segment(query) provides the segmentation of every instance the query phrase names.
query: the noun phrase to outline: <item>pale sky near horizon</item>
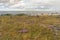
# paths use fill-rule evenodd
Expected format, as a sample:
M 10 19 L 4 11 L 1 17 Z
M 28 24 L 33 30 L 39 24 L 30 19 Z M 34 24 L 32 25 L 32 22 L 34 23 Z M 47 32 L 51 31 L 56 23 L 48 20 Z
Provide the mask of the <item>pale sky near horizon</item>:
M 3 10 L 7 11 L 8 9 L 8 11 L 15 10 L 15 11 L 22 10 L 48 10 L 52 11 L 53 10 L 60 11 L 60 0 L 20 0 L 20 1 L 13 5 L 8 6 L 7 4 L 1 3 L 0 4 L 0 11 L 4 11 Z M 12 0 L 11 0 L 12 2 L 14 1 Z M 6 7 L 6 5 L 7 5 L 7 6 Z

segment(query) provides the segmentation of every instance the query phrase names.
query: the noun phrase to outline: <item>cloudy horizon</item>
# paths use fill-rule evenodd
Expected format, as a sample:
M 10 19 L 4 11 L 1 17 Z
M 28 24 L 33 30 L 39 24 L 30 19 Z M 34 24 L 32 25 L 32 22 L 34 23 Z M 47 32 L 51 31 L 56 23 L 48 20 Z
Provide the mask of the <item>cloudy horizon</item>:
M 11 0 L 7 2 L 3 2 L 7 0 L 3 0 L 2 3 L 0 0 L 0 11 L 22 11 L 20 10 L 25 11 L 32 10 L 37 11 L 35 10 L 40 11 L 38 10 L 43 11 L 60 11 L 60 4 L 59 6 L 60 0 Z

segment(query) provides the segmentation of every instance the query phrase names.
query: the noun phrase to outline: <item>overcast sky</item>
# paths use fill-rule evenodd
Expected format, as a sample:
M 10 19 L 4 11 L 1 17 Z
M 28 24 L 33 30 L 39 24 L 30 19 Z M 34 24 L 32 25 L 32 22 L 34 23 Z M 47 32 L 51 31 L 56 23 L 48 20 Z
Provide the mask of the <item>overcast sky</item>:
M 18 1 L 16 4 L 12 5 L 9 5 L 9 3 L 6 3 L 6 4 L 2 2 L 1 4 L 0 2 L 0 11 L 4 11 L 2 10 L 8 11 L 6 10 L 11 11 L 13 10 L 16 11 L 27 10 L 25 11 L 30 10 L 40 10 L 44 11 L 42 10 L 52 11 L 53 10 L 60 11 L 60 0 L 22 0 Z M 11 0 L 12 3 L 14 0 Z

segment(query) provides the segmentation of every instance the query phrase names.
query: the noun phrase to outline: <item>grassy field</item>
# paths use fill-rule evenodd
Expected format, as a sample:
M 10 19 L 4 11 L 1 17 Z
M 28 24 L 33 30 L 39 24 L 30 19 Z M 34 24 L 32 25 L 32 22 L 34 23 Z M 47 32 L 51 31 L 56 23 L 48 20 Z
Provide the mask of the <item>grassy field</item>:
M 0 16 L 0 40 L 60 40 L 60 16 L 47 16 L 49 15 L 43 16 L 29 16 L 23 15 L 25 16 Z

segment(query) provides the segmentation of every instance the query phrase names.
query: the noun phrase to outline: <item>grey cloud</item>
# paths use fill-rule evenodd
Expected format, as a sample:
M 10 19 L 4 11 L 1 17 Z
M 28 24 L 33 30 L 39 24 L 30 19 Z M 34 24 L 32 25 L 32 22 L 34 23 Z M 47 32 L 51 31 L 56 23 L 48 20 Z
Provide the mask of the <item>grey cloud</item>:
M 60 0 L 20 0 L 24 2 L 19 2 L 17 4 L 14 4 L 14 5 L 9 5 L 9 3 L 3 5 L 3 4 L 0 4 L 1 5 L 0 8 L 7 8 L 10 9 L 11 7 L 12 9 L 24 9 L 25 11 L 26 9 L 29 10 L 29 9 L 36 10 L 37 8 L 38 10 L 40 9 L 40 10 L 42 9 L 45 10 L 45 9 L 48 9 L 48 10 L 60 10 L 60 5 L 59 4 L 60 3 Z M 22 4 L 22 3 L 24 3 Z M 12 7 L 12 6 L 14 6 Z M 23 4 L 24 4 L 24 5 Z

